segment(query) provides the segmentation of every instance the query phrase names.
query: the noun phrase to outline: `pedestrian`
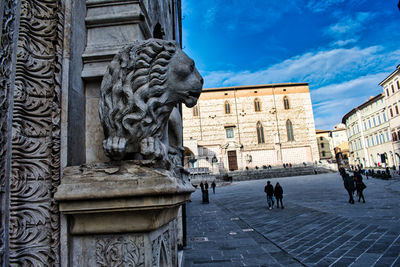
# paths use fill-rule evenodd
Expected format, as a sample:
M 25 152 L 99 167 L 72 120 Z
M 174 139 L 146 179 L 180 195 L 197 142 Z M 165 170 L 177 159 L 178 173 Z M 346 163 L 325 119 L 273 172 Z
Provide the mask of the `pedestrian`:
M 216 184 L 214 180 L 211 185 L 213 192 L 214 195 L 215 193 Z
M 346 172 L 345 168 L 342 166 L 340 166 L 339 169 L 339 173 L 341 176 L 343 180 L 344 180 Z
M 202 203 L 206 203 L 206 198 L 205 194 L 204 185 L 203 181 L 201 181 L 200 185 L 202 196 Z
M 283 202 L 282 203 L 283 195 L 283 189 L 280 185 L 278 181 L 275 186 L 274 193 L 276 199 L 277 207 L 278 209 L 279 207 L 279 201 L 281 204 L 281 208 L 284 209 Z
M 205 189 L 204 188 L 205 194 L 205 203 L 209 203 L 209 196 L 208 192 L 209 194 L 208 190 L 209 186 L 207 182 L 207 180 L 204 185 Z
M 366 186 L 363 182 L 362 176 L 357 172 L 354 175 L 356 179 L 356 188 L 358 197 L 358 201 L 359 203 L 362 197 L 363 203 L 365 203 L 365 198 L 363 194 L 363 190 L 367 187 Z
M 347 192 L 348 192 L 349 198 L 349 202 L 350 204 L 354 204 L 353 193 L 355 189 L 354 185 L 354 181 L 352 177 L 350 177 L 346 172 L 343 179 L 344 182 L 344 186 Z
M 273 208 L 274 202 L 273 197 L 274 193 L 274 189 L 271 183 L 269 182 L 271 181 L 267 181 L 267 185 L 265 186 L 264 191 L 265 192 L 267 196 L 267 200 L 268 206 L 270 210 Z

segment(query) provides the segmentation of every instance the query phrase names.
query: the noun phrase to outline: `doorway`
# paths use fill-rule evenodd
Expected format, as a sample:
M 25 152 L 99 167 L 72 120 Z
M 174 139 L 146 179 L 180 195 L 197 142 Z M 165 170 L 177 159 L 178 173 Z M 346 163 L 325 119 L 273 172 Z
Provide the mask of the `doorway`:
M 233 171 L 238 169 L 237 158 L 237 156 L 236 151 L 228 151 L 228 161 L 229 171 Z

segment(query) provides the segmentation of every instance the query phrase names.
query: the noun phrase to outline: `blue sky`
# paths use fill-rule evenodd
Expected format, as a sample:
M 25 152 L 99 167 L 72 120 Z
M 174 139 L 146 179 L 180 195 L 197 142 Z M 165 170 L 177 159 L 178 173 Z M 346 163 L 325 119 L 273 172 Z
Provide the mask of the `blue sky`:
M 288 82 L 308 82 L 310 86 L 316 129 L 332 129 L 334 125 L 340 122 L 344 114 L 367 100 L 369 96 L 375 96 L 383 91 L 378 84 L 400 64 L 400 13 L 397 7 L 398 0 L 219 0 L 182 0 L 183 24 L 183 47 L 185 52 L 195 60 L 197 66 L 205 81 L 203 88 Z

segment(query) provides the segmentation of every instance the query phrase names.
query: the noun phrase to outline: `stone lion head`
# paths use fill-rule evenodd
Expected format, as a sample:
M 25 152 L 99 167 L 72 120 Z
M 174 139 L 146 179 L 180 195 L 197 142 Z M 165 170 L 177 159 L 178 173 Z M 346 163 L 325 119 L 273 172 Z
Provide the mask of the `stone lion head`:
M 188 107 L 194 107 L 202 90 L 203 80 L 195 67 L 194 61 L 187 56 L 178 46 L 176 42 L 154 39 L 143 41 L 138 41 L 119 52 L 110 63 L 104 76 L 101 86 L 101 94 L 99 106 L 99 113 L 105 136 L 103 147 L 107 156 L 114 160 L 127 159 L 151 159 L 168 160 L 168 120 L 172 111 L 178 104 L 183 103 Z

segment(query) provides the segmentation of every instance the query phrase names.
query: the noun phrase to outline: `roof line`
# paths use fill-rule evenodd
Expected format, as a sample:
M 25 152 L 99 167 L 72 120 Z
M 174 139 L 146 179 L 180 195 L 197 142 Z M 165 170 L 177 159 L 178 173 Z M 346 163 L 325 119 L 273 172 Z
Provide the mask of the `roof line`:
M 247 89 L 266 88 L 283 87 L 302 86 L 308 86 L 308 83 L 277 83 L 275 84 L 267 84 L 255 85 L 235 86 L 228 87 L 208 88 L 204 88 L 203 91 L 210 91 L 229 90 L 236 90 Z

